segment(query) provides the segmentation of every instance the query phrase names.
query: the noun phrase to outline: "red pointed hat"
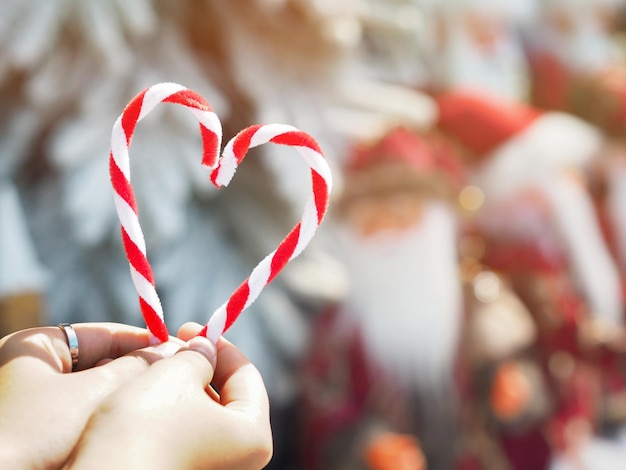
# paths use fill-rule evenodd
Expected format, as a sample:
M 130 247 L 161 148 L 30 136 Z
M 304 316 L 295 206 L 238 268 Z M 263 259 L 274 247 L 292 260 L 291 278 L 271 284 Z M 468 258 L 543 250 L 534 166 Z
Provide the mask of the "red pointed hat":
M 383 136 L 380 140 L 370 145 L 357 144 L 353 150 L 347 162 L 347 172 L 356 171 L 386 162 L 391 163 L 405 163 L 420 171 L 427 171 L 434 167 L 435 163 L 432 152 L 425 140 L 416 133 L 403 127 L 396 127 Z
M 404 127 L 399 126 L 392 129 L 379 140 L 371 144 L 357 144 L 352 150 L 346 163 L 346 173 L 349 177 L 376 168 L 386 166 L 394 166 L 406 168 L 402 171 L 408 179 L 417 176 L 424 177 L 430 175 L 438 174 L 446 179 L 450 185 L 460 187 L 465 181 L 466 177 L 464 165 L 456 149 L 442 136 L 434 135 L 422 135 Z
M 438 97 L 439 113 L 437 124 L 438 128 L 461 146 L 465 150 L 470 152 L 475 159 L 481 160 L 513 137 L 519 134 L 527 128 L 541 115 L 540 111 L 524 104 L 506 100 L 483 93 L 470 91 L 452 91 Z
M 602 146 L 603 137 L 596 127 L 570 114 L 556 111 L 542 111 L 524 104 L 505 100 L 484 93 L 465 91 L 454 91 L 440 96 L 437 100 L 440 108 L 440 114 L 437 125 L 439 130 L 452 140 L 457 142 L 469 159 L 468 163 L 477 170 L 476 180 L 488 197 L 494 200 L 514 193 L 546 176 L 567 168 L 583 169 L 591 162 Z

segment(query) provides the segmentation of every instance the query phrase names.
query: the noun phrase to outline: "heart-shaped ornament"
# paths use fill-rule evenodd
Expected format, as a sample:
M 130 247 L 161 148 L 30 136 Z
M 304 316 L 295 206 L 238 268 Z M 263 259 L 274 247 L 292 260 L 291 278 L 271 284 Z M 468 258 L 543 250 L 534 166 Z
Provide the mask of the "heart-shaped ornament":
M 312 194 L 307 202 L 300 222 L 291 230 L 274 251 L 265 257 L 253 270 L 248 278 L 234 292 L 228 300 L 214 312 L 200 334 L 215 342 L 234 322 L 242 311 L 252 304 L 266 285 L 270 283 L 290 261 L 299 255 L 312 239 L 327 210 L 332 181 L 330 169 L 316 141 L 309 135 L 291 126 L 282 124 L 256 125 L 242 130 L 226 144 L 220 158 L 222 130 L 220 120 L 203 97 L 179 84 L 171 83 L 160 83 L 144 90 L 131 100 L 113 126 L 109 164 L 116 210 L 121 223 L 122 240 L 129 263 L 132 280 L 139 296 L 140 307 L 148 329 L 161 341 L 167 341 L 169 335 L 161 303 L 156 290 L 153 273 L 147 257 L 144 237 L 139 222 L 137 204 L 130 180 L 129 149 L 136 124 L 161 102 L 180 104 L 189 109 L 199 122 L 203 145 L 202 164 L 212 170 L 210 179 L 217 188 L 228 185 L 249 149 L 267 143 L 273 143 L 294 147 L 311 169 Z

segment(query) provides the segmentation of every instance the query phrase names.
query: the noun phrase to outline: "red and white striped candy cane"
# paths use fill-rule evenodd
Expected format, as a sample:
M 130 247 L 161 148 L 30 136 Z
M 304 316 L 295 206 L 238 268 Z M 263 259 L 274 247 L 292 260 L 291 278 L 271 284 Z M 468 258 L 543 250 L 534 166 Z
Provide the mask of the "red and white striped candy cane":
M 273 143 L 294 147 L 311 169 L 312 193 L 307 202 L 300 222 L 294 227 L 273 252 L 268 255 L 254 268 L 249 277 L 236 289 L 227 302 L 218 308 L 200 333 L 215 342 L 233 323 L 242 311 L 254 302 L 265 286 L 271 282 L 287 263 L 299 255 L 312 239 L 327 210 L 332 183 L 332 175 L 328 164 L 315 140 L 309 135 L 289 125 L 278 124 L 252 126 L 240 132 L 226 144 L 217 168 L 212 172 L 211 179 L 218 188 L 228 185 L 234 175 L 237 167 L 244 159 L 249 149 L 267 143 Z
M 109 164 L 111 181 L 114 191 L 115 206 L 121 223 L 122 240 L 130 266 L 131 277 L 138 294 L 141 310 L 148 329 L 161 341 L 167 341 L 168 333 L 160 300 L 156 291 L 152 269 L 146 255 L 145 241 L 139 222 L 137 205 L 130 179 L 129 149 L 136 124 L 161 102 L 179 104 L 187 107 L 199 122 L 203 145 L 203 153 L 202 164 L 214 169 L 217 164 L 221 142 L 222 131 L 220 120 L 203 97 L 180 85 L 173 83 L 161 83 L 146 89 L 137 95 L 126 107 L 114 124 L 112 132 Z
M 330 169 L 318 145 L 311 136 L 289 125 L 276 124 L 251 126 L 237 134 L 225 147 L 221 159 L 217 159 L 221 137 L 221 128 L 219 121 L 206 102 L 196 94 L 179 85 L 171 84 L 160 84 L 150 88 L 139 94 L 127 107 L 115 124 L 113 130 L 110 164 L 112 181 L 115 192 L 116 207 L 122 224 L 122 237 L 131 269 L 131 275 L 140 298 L 141 308 L 148 328 L 160 340 L 167 341 L 168 333 L 160 302 L 155 287 L 151 268 L 145 254 L 145 242 L 139 225 L 135 200 L 130 183 L 128 149 L 135 124 L 160 101 L 182 104 L 190 109 L 200 122 L 204 148 L 203 163 L 213 169 L 211 180 L 218 188 L 228 185 L 249 149 L 267 143 L 274 143 L 294 147 L 311 169 L 312 194 L 307 203 L 301 220 L 282 241 L 279 246 L 256 266 L 248 279 L 243 282 L 225 303 L 214 312 L 209 321 L 200 333 L 214 341 L 230 327 L 242 311 L 252 304 L 266 285 L 270 283 L 288 262 L 300 254 L 311 240 L 317 228 L 326 214 L 332 182 Z

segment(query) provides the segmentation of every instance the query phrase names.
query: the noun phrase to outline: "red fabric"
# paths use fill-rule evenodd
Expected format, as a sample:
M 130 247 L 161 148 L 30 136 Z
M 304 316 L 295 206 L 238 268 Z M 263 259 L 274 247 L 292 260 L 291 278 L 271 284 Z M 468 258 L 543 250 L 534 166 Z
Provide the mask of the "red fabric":
M 415 388 L 403 384 L 392 372 L 377 364 L 370 354 L 354 319 L 356 314 L 332 308 L 317 314 L 311 334 L 311 346 L 300 368 L 301 395 L 298 404 L 300 428 L 300 461 L 298 467 L 308 470 L 327 470 L 337 468 L 361 468 L 365 457 L 366 439 L 382 431 L 413 436 L 419 440 L 422 451 L 430 466 L 449 469 L 457 451 L 458 437 L 453 425 L 448 428 L 449 420 L 457 420 L 453 413 L 445 414 L 451 410 L 430 412 L 448 407 L 441 402 L 431 403 L 432 397 L 423 395 Z M 427 429 L 426 419 L 440 421 L 436 424 L 447 429 L 444 433 Z
M 487 470 L 480 461 L 479 457 L 472 455 L 468 455 L 462 457 L 455 463 L 454 470 Z
M 422 135 L 402 127 L 397 127 L 390 131 L 378 141 L 372 144 L 357 143 L 349 154 L 346 166 L 346 172 L 358 171 L 385 162 L 394 162 L 403 163 L 414 169 L 417 173 L 426 174 L 437 172 L 445 176 L 448 182 L 453 186 L 459 188 L 467 181 L 467 171 L 464 163 L 457 149 L 443 136 L 435 134 Z
M 535 51 L 529 55 L 529 62 L 532 79 L 531 100 L 534 105 L 542 109 L 555 110 L 566 110 L 569 106 L 571 83 L 571 74 L 563 63 L 555 56 L 544 51 Z
M 312 334 L 314 347 L 302 365 L 304 389 L 301 405 L 301 444 L 300 451 L 302 468 L 310 470 L 320 470 L 324 468 L 324 457 L 329 446 L 341 431 L 357 423 L 364 416 L 369 394 L 374 382 L 369 373 L 370 369 L 364 354 L 364 349 L 355 329 L 342 330 L 339 326 L 339 312 L 333 308 L 320 314 L 316 320 Z
M 545 250 L 540 244 L 531 242 L 503 243 L 499 245 L 495 243 L 489 246 L 483 262 L 491 268 L 503 272 L 513 280 L 513 284 L 517 287 L 517 293 L 530 310 L 539 327 L 538 347 L 545 360 L 553 351 L 566 351 L 576 355 L 581 354 L 578 338 L 578 330 L 581 319 L 587 314 L 584 302 L 569 278 L 567 260 L 564 252 L 552 250 Z M 547 293 L 547 298 L 539 303 L 531 296 L 539 284 Z M 528 283 L 530 280 L 535 286 L 530 292 L 527 287 L 520 288 L 520 283 Z M 545 316 L 558 315 L 547 326 Z
M 456 141 L 465 149 L 471 152 L 475 158 L 479 161 L 510 139 L 524 130 L 538 118 L 541 113 L 535 109 L 520 103 L 511 102 L 485 94 L 463 91 L 455 91 L 441 95 L 436 98 L 439 108 L 437 127 L 446 134 Z
M 529 271 L 556 272 L 562 269 L 566 264 L 566 260 L 563 253 L 544 249 L 541 245 L 531 242 L 515 242 L 511 244 L 505 243 L 499 244 L 496 242 L 490 244 L 488 250 L 485 255 L 484 263 L 493 269 L 510 273 L 512 270 L 519 271 Z
M 556 389 L 559 399 L 559 406 L 550 423 L 548 429 L 553 446 L 560 450 L 564 450 L 571 444 L 570 439 L 574 438 L 571 423 L 587 423 L 591 432 L 595 432 L 596 422 L 599 415 L 600 381 L 598 369 L 578 362 L 570 376 L 558 383 Z
M 533 105 L 543 109 L 569 112 L 582 118 L 599 127 L 608 133 L 622 139 L 626 133 L 626 72 L 619 64 L 599 73 L 591 74 L 585 71 L 576 71 L 569 69 L 567 65 L 552 52 L 541 50 L 533 50 L 529 55 L 529 62 L 532 78 L 531 101 Z
M 537 426 L 529 429 L 510 434 L 503 434 L 499 437 L 502 448 L 508 459 L 512 470 L 543 470 L 549 467 L 552 451 L 550 446 L 542 430 L 541 426 Z
M 425 139 L 415 132 L 402 127 L 398 127 L 391 130 L 378 141 L 373 144 L 367 145 L 362 144 L 355 146 L 348 158 L 347 171 L 359 170 L 366 167 L 380 163 L 382 161 L 394 161 L 403 162 L 411 165 L 421 171 L 427 171 L 434 167 L 434 157 L 430 148 Z

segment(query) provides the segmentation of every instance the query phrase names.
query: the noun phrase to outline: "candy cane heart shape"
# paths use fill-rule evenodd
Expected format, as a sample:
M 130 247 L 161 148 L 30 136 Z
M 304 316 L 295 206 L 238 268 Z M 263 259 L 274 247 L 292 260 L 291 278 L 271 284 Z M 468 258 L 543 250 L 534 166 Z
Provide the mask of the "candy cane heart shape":
M 129 148 L 136 125 L 142 119 L 161 102 L 177 104 L 186 107 L 199 122 L 203 146 L 202 163 L 212 169 L 217 166 L 222 134 L 221 124 L 217 116 L 203 97 L 181 85 L 173 83 L 160 83 L 142 91 L 129 103 L 114 124 L 112 132 L 109 165 L 111 181 L 114 191 L 114 202 L 121 225 L 122 240 L 130 266 L 131 277 L 138 294 L 141 310 L 148 329 L 161 341 L 168 341 L 168 331 L 164 319 L 161 303 L 156 290 L 152 269 L 146 255 L 145 241 L 139 222 L 136 200 L 130 180 Z
M 215 342 L 234 322 L 242 312 L 254 302 L 264 287 L 270 283 L 286 265 L 290 261 L 299 255 L 312 239 L 327 210 L 332 183 L 332 178 L 330 168 L 317 143 L 311 136 L 289 125 L 278 124 L 252 126 L 240 132 L 227 143 L 217 166 L 212 172 L 211 179 L 218 188 L 229 184 L 238 166 L 244 159 L 249 149 L 267 143 L 272 143 L 293 147 L 310 167 L 312 192 L 306 204 L 301 220 L 287 235 L 273 252 L 268 255 L 254 268 L 249 277 L 238 287 L 227 301 L 215 311 L 199 335 L 203 335 Z
M 145 240 L 140 226 L 135 196 L 130 181 L 129 147 L 137 123 L 161 102 L 184 105 L 199 121 L 203 145 L 202 163 L 212 169 L 211 180 L 218 188 L 228 185 L 249 149 L 267 143 L 272 143 L 294 147 L 311 169 L 312 194 L 307 203 L 301 220 L 282 241 L 275 251 L 264 258 L 224 304 L 216 310 L 200 333 L 215 341 L 231 326 L 243 310 L 253 303 L 265 286 L 273 280 L 288 262 L 300 254 L 313 237 L 327 210 L 332 181 L 330 169 L 318 145 L 311 136 L 289 125 L 276 124 L 252 126 L 240 132 L 225 146 L 223 156 L 219 158 L 222 133 L 220 121 L 204 98 L 183 86 L 173 83 L 161 83 L 148 88 L 140 93 L 129 103 L 113 126 L 109 164 L 115 204 L 121 224 L 122 240 L 130 266 L 131 278 L 139 296 L 139 302 L 146 325 L 153 335 L 163 342 L 169 337 L 161 303 L 156 290 L 152 269 L 146 255 Z

